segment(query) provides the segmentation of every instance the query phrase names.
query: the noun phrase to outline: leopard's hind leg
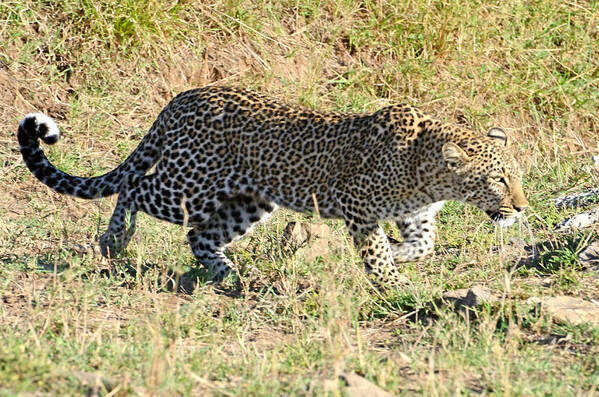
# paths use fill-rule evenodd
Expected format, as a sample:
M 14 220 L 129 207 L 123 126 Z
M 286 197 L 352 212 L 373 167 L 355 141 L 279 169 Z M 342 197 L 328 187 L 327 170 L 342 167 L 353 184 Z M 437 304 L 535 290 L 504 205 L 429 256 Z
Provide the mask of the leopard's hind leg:
M 213 214 L 221 205 L 222 198 L 227 197 L 227 192 L 220 191 L 214 189 L 208 193 L 196 194 L 172 187 L 173 183 L 164 183 L 159 172 L 150 175 L 142 176 L 131 174 L 127 176 L 121 187 L 118 199 L 107 230 L 100 240 L 101 253 L 105 256 L 115 256 L 127 246 L 134 232 L 136 212 L 142 211 L 156 218 L 177 224 L 198 225 L 208 222 Z M 197 182 L 209 184 L 211 181 L 201 180 Z
M 277 206 L 267 201 L 255 197 L 244 195 L 240 195 L 223 201 L 219 208 L 206 223 L 194 226 L 188 233 L 188 240 L 192 250 L 198 261 L 211 272 L 215 280 L 221 280 L 232 270 L 233 264 L 225 255 L 224 251 L 227 246 L 251 230 L 255 225 L 268 219 Z
M 128 244 L 134 233 L 136 220 L 137 208 L 133 205 L 134 187 L 140 177 L 133 174 L 128 174 L 120 187 L 120 191 L 116 206 L 111 217 L 108 229 L 100 238 L 100 250 L 102 255 L 109 258 L 118 255 Z

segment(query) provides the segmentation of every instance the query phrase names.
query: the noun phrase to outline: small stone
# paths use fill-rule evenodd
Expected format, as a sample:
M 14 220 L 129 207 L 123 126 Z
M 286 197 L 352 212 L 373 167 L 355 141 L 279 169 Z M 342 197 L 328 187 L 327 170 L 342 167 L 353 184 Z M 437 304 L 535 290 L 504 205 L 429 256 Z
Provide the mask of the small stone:
M 451 302 L 456 302 L 460 301 L 461 302 L 467 296 L 469 289 L 465 288 L 460 289 L 452 290 L 451 290 L 444 293 L 442 297 L 445 300 Z
M 599 188 L 588 189 L 586 192 L 572 194 L 556 198 L 550 200 L 553 202 L 557 209 L 568 208 L 577 208 L 589 205 L 595 203 L 599 201 Z
M 330 228 L 325 224 L 315 224 L 299 222 L 289 222 L 285 228 L 283 235 L 283 239 L 286 243 L 290 240 L 298 244 L 306 244 L 312 237 L 317 238 L 328 238 L 330 235 Z
M 347 385 L 342 389 L 345 395 L 352 397 L 391 397 L 392 395 L 367 379 L 355 373 L 340 373 L 339 378 Z
M 555 230 L 561 232 L 571 230 L 577 230 L 586 228 L 592 226 L 597 223 L 599 223 L 599 208 L 596 208 L 590 211 L 578 214 L 572 217 L 566 219 L 561 222 L 556 226 Z
M 568 296 L 554 296 L 556 297 L 533 298 L 528 302 L 540 302 L 542 308 L 553 317 L 556 322 L 561 323 L 570 323 L 576 325 L 584 323 L 589 323 L 593 325 L 599 325 L 599 302 L 595 301 L 587 301 L 580 298 Z
M 471 307 L 479 306 L 483 304 L 490 304 L 498 301 L 498 298 L 487 288 L 480 285 L 476 285 L 469 289 L 467 294 L 463 301 L 463 305 Z
M 289 222 L 283 234 L 282 244 L 294 251 L 294 255 L 303 257 L 308 262 L 312 262 L 319 257 L 323 257 L 329 254 L 330 250 L 329 243 L 331 239 L 331 229 L 325 224 L 316 224 L 297 222 Z
M 293 244 L 300 246 L 308 242 L 309 237 L 307 229 L 308 225 L 300 222 L 289 222 L 286 226 L 282 238 L 282 243 L 286 245 Z
M 491 290 L 484 286 L 480 285 L 475 285 L 468 289 L 460 289 L 449 291 L 443 294 L 443 299 L 454 303 L 456 307 L 475 307 L 484 304 L 491 304 L 499 301 L 499 298 Z
M 581 251 L 578 256 L 580 261 L 583 266 L 587 266 L 599 263 L 599 242 L 593 242 Z
M 103 389 L 109 391 L 117 387 L 119 382 L 114 378 L 97 373 L 93 373 L 81 371 L 74 371 L 69 373 L 71 375 L 84 385 L 92 387 L 94 390 Z
M 583 250 L 582 250 L 578 256 L 580 263 L 585 267 L 585 271 L 595 278 L 599 280 L 599 241 L 597 241 L 592 243 Z

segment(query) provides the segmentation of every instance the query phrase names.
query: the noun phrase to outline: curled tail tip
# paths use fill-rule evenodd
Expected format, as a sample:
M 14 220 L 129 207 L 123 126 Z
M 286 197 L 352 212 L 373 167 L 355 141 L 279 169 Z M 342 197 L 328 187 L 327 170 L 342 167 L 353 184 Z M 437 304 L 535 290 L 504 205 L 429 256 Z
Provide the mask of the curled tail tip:
M 58 127 L 52 118 L 42 113 L 30 113 L 25 116 L 19 125 L 19 129 L 25 131 L 30 137 L 42 139 L 46 144 L 53 144 L 57 142 L 60 136 L 60 132 Z

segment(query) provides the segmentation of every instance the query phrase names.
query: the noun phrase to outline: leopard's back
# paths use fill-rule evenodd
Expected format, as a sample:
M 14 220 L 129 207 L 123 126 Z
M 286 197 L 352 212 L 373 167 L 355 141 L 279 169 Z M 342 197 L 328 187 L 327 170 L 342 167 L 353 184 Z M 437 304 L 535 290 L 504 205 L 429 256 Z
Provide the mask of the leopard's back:
M 257 195 L 295 210 L 304 211 L 314 209 L 314 199 L 323 204 L 322 211 L 334 210 L 328 203 L 334 201 L 330 194 L 330 182 L 343 166 L 349 153 L 360 149 L 364 136 L 372 132 L 367 129 L 370 115 L 320 112 L 297 106 L 292 106 L 280 101 L 245 90 L 219 87 L 209 87 L 185 92 L 174 99 L 165 109 L 159 119 L 164 134 L 163 157 L 158 166 L 158 171 L 168 173 L 170 177 L 190 185 L 195 181 L 202 180 L 205 175 L 220 175 L 226 189 Z

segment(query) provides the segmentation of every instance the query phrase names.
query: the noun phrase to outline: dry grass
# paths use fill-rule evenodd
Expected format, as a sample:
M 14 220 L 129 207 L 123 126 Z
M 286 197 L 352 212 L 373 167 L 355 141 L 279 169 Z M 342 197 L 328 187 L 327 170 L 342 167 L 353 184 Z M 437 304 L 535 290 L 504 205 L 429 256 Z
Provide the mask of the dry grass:
M 277 2 L 233 0 L 215 3 L 120 0 L 86 0 L 6 1 L 0 2 L 0 116 L 0 196 L 0 395 L 28 394 L 180 395 L 339 395 L 339 390 L 324 390 L 341 371 L 355 371 L 395 394 L 593 395 L 599 391 L 599 329 L 556 324 L 525 301 L 530 296 L 564 294 L 599 300 L 599 284 L 583 272 L 576 256 L 583 242 L 597 238 L 594 230 L 572 236 L 555 236 L 551 228 L 570 211 L 557 211 L 547 200 L 558 194 L 597 185 L 598 172 L 589 158 L 599 152 L 596 136 L 599 131 L 599 4 L 595 1 L 508 1 L 502 2 L 301 0 Z M 88 202 L 55 194 L 35 180 L 22 164 L 14 134 L 18 122 L 26 112 L 43 111 L 57 119 L 64 133 L 60 144 L 47 149 L 51 160 L 65 170 L 80 175 L 100 174 L 118 164 L 138 142 L 162 107 L 179 91 L 209 83 L 250 87 L 305 106 L 331 110 L 371 111 L 391 102 L 411 102 L 442 119 L 484 130 L 493 125 L 503 126 L 515 139 L 518 153 L 527 171 L 525 189 L 533 206 L 532 235 L 515 229 L 500 236 L 477 210 L 453 203 L 442 213 L 436 256 L 423 263 L 406 265 L 404 270 L 414 286 L 382 295 L 367 286 L 343 226 L 331 220 L 338 249 L 312 264 L 281 249 L 282 230 L 288 220 L 316 220 L 284 211 L 233 248 L 230 256 L 239 264 L 240 274 L 219 285 L 206 284 L 186 245 L 182 229 L 142 216 L 134 240 L 123 257 L 109 262 L 99 256 L 94 246 L 108 219 L 115 199 Z M 503 296 L 500 303 L 484 306 L 465 316 L 437 303 L 444 291 L 482 283 Z M 525 266 L 513 266 L 522 251 L 511 237 L 530 243 L 553 242 L 539 260 Z

